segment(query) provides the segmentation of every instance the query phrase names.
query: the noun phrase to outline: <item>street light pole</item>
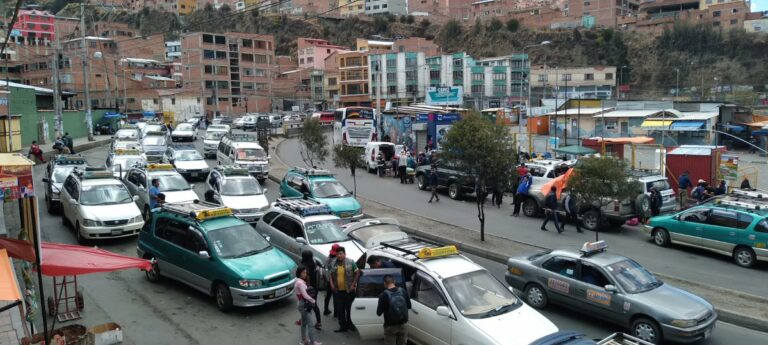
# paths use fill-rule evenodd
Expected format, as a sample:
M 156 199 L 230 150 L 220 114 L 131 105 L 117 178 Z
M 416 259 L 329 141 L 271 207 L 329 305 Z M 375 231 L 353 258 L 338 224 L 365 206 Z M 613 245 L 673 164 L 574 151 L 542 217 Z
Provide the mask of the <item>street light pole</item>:
M 88 65 L 87 61 L 88 57 L 88 44 L 86 40 L 86 30 L 84 13 L 85 7 L 85 3 L 81 3 L 80 9 L 81 15 L 80 26 L 83 48 L 83 59 L 82 63 L 83 67 L 83 71 L 85 100 L 85 107 L 86 111 L 85 118 L 88 141 L 94 141 L 92 125 L 91 103 L 89 89 L 89 80 Z

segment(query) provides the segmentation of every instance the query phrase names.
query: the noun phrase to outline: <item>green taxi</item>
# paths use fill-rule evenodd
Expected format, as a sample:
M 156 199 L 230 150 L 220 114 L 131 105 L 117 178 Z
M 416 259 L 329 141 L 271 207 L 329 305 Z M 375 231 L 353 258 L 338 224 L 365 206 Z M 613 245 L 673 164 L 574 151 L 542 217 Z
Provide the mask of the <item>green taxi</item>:
M 328 171 L 317 169 L 311 169 L 296 167 L 287 172 L 280 185 L 280 189 L 281 197 L 302 197 L 305 191 L 309 197 L 313 199 L 327 204 L 336 216 L 343 219 L 358 218 L 363 217 L 362 207 L 351 192 Z
M 768 261 L 768 200 L 758 196 L 751 192 L 738 190 L 733 193 L 671 215 L 660 216 L 652 218 L 645 226 L 646 233 L 650 234 L 654 243 L 660 246 L 665 247 L 672 243 L 701 248 L 732 257 L 736 264 L 743 267 L 752 267 L 759 261 Z
M 293 260 L 273 246 L 247 223 L 235 217 L 231 209 L 214 204 L 202 202 L 167 204 L 152 211 L 152 217 L 146 223 L 139 235 L 137 250 L 138 256 L 153 261 L 153 269 L 146 272 L 146 278 L 152 282 L 158 282 L 164 277 L 180 281 L 210 296 L 214 296 L 218 308 L 225 313 L 232 310 L 234 306 L 245 307 L 258 306 L 286 298 L 292 294 L 295 281 L 293 273 L 296 266 Z

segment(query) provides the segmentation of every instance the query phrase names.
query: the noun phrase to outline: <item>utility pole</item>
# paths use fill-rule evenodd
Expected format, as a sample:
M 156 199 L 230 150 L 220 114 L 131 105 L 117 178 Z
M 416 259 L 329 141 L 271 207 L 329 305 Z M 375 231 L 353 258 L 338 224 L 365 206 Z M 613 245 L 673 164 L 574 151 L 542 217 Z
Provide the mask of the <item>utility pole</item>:
M 7 39 L 4 43 L 5 59 L 5 83 L 7 92 L 6 95 L 7 117 L 7 122 L 8 126 L 7 130 L 8 134 L 8 152 L 13 152 L 13 123 L 11 115 L 11 88 L 9 78 L 9 64 L 10 54 L 6 51 L 9 43 Z M 9 26 L 8 30 L 13 30 Z M 17 57 L 18 55 L 18 49 L 17 51 Z
M 379 117 L 381 116 L 381 97 L 382 79 L 381 72 L 382 68 L 381 64 L 383 63 L 384 59 L 383 60 L 384 55 L 378 55 L 378 61 L 375 67 L 376 75 L 377 79 L 376 92 L 376 116 Z
M 61 47 L 60 46 L 59 37 L 58 32 L 55 37 L 53 60 L 53 83 L 54 97 L 53 102 L 55 114 L 55 137 L 61 136 L 64 132 L 63 127 L 61 103 L 59 70 L 59 55 Z
M 88 42 L 86 41 L 85 10 L 85 3 L 80 3 L 81 16 L 80 20 L 81 28 L 81 33 L 83 48 L 83 59 L 82 63 L 85 93 L 85 107 L 86 111 L 85 118 L 88 141 L 94 141 L 91 108 L 91 103 L 89 89 L 89 76 L 87 59 L 88 61 Z

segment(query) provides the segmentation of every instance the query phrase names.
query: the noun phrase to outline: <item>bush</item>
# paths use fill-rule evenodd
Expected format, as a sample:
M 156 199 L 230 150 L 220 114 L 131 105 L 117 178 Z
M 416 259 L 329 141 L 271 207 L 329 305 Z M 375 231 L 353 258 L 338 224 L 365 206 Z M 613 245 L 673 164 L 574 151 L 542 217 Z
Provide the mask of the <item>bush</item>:
M 519 28 L 519 21 L 516 19 L 509 19 L 506 23 L 506 29 L 510 32 L 516 32 Z
M 499 20 L 495 18 L 492 18 L 487 25 L 487 30 L 490 32 L 495 32 L 501 30 L 503 27 L 503 23 Z

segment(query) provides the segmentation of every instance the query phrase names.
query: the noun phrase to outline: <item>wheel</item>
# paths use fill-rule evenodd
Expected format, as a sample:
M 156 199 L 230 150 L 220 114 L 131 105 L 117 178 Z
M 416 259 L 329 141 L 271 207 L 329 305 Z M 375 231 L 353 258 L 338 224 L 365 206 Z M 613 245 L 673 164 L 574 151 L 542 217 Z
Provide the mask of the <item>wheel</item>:
M 264 184 L 266 180 L 266 178 L 259 178 L 258 181 L 260 184 Z
M 233 306 L 231 293 L 229 289 L 225 284 L 221 283 L 217 283 L 214 289 L 214 293 L 216 300 L 216 304 L 219 310 L 226 313 L 232 310 Z
M 75 228 L 74 228 L 76 240 L 78 244 L 83 245 L 87 244 L 88 240 L 84 237 L 82 235 L 80 227 L 79 222 L 75 224 Z
M 144 259 L 150 260 L 152 263 L 152 270 L 146 271 L 145 272 L 146 279 L 153 283 L 157 283 L 161 281 L 162 277 L 160 273 L 158 264 L 154 256 L 150 255 L 145 255 Z
M 537 284 L 529 284 L 525 289 L 524 294 L 526 302 L 531 306 L 537 309 L 541 309 L 545 307 L 548 303 L 548 299 L 547 294 L 543 287 Z
M 421 190 L 427 190 L 427 183 L 425 175 L 422 174 L 422 175 L 417 176 L 417 187 Z
M 51 296 L 50 295 L 47 299 L 47 311 L 49 316 L 55 316 L 56 314 L 56 305 L 53 297 Z
M 644 317 L 640 317 L 633 322 L 631 326 L 631 331 L 632 335 L 645 341 L 655 344 L 660 344 L 662 341 L 662 335 L 661 330 L 657 323 L 650 319 Z
M 372 174 L 376 172 L 376 168 L 372 168 L 368 165 L 366 163 L 367 172 Z
M 585 212 L 582 217 L 582 223 L 584 228 L 591 231 L 597 231 L 600 227 L 600 215 L 599 211 L 593 209 Z
M 75 301 L 76 305 L 78 309 L 82 311 L 84 308 L 84 300 L 83 296 L 82 291 L 78 291 L 76 292 Z
M 662 247 L 666 247 L 670 244 L 670 240 L 669 233 L 666 229 L 658 228 L 659 229 L 654 229 L 652 232 L 652 237 L 655 244 Z
M 749 268 L 753 267 L 756 262 L 756 256 L 753 250 L 748 247 L 740 246 L 735 249 L 733 255 L 734 260 L 736 264 L 742 267 Z
M 537 203 L 533 198 L 527 198 L 523 201 L 522 206 L 522 210 L 524 215 L 528 217 L 535 217 L 540 213 L 538 204 Z
M 145 222 L 149 221 L 149 220 L 151 213 L 151 212 L 148 206 L 146 205 L 145 204 L 144 211 L 144 218 Z
M 448 187 L 448 193 L 450 198 L 454 200 L 459 200 L 461 197 L 460 189 L 457 183 L 455 182 L 451 182 Z

